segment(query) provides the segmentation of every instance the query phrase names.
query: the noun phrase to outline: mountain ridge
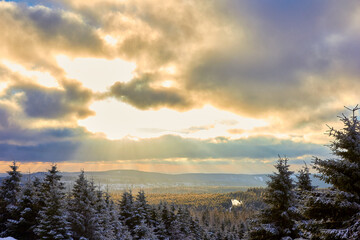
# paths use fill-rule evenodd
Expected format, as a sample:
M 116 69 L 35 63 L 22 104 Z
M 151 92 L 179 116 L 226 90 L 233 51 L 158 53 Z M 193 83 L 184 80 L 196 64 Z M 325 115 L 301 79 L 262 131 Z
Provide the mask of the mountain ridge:
M 140 171 L 138 170 L 116 169 L 118 170 L 96 171 L 92 171 L 84 172 L 89 179 L 93 179 L 97 183 L 109 186 L 116 189 L 133 188 L 174 187 L 185 186 L 189 187 L 194 186 L 215 186 L 222 187 L 220 186 L 235 187 L 266 187 L 266 183 L 269 179 L 269 174 L 245 174 L 223 173 L 183 173 L 177 174 Z M 70 184 L 76 180 L 80 172 L 61 172 L 64 181 Z M 23 182 L 29 177 L 32 178 L 37 177 L 42 178 L 46 172 L 35 172 L 37 173 L 23 174 Z M 313 184 L 322 188 L 329 186 L 312 175 Z M 7 175 L 3 174 L 0 179 Z M 296 181 L 295 175 L 294 180 Z

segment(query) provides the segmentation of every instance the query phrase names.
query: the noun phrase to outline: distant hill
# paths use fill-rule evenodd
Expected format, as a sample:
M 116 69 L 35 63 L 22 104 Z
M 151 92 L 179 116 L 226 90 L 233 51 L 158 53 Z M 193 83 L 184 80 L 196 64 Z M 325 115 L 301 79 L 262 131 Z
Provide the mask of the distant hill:
M 89 179 L 93 179 L 96 184 L 106 185 L 113 190 L 119 190 L 127 188 L 150 188 L 173 187 L 194 187 L 198 186 L 209 187 L 217 186 L 219 187 L 223 186 L 230 187 L 266 187 L 266 181 L 269 179 L 268 174 L 234 174 L 212 173 L 197 173 L 175 174 L 168 174 L 152 172 L 146 172 L 134 170 L 111 170 L 109 171 L 85 172 Z M 75 181 L 79 174 L 79 172 L 62 172 L 64 182 L 71 185 Z M 24 174 L 23 181 L 25 181 L 28 177 L 32 178 L 37 177 L 42 178 L 45 173 L 43 172 L 39 172 L 28 175 Z M 312 177 L 314 186 L 315 185 L 322 188 L 329 186 L 322 182 L 316 178 Z

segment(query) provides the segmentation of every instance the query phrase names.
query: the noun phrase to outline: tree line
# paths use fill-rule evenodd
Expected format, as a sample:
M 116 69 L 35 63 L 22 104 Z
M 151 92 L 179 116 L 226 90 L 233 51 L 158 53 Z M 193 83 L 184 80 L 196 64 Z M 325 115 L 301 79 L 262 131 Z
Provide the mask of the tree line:
M 333 240 L 350 239 L 355 240 L 360 238 L 360 123 L 355 113 L 359 108 L 352 109 L 353 113 L 350 117 L 343 115 L 339 117 L 345 127 L 339 130 L 329 128 L 329 134 L 333 139 L 329 146 L 335 158 L 324 160 L 314 157 L 313 168 L 319 172 L 318 177 L 333 187 L 327 189 L 317 190 L 311 183 L 307 165 L 299 172 L 296 185 L 291 178 L 293 172 L 289 170 L 288 159 L 280 157 L 275 167 L 278 171 L 270 176 L 270 180 L 263 200 L 267 205 L 257 218 L 252 219 L 246 238 L 264 240 L 286 240 L 299 238 L 306 239 L 320 239 Z
M 71 192 L 66 194 L 64 184 L 61 180 L 61 175 L 54 164 L 42 180 L 38 178 L 30 179 L 22 186 L 20 182 L 21 176 L 15 161 L 3 182 L 0 187 L 0 233 L 1 237 L 12 236 L 19 240 L 46 239 L 112 240 L 141 239 L 204 239 L 205 232 L 191 216 L 188 208 L 162 203 L 154 206 L 148 205 L 144 191 L 140 190 L 135 198 L 130 191 L 124 191 L 120 200 L 115 204 L 108 192 L 101 191 L 92 181 L 87 180 L 82 170 L 73 187 Z
M 311 184 L 309 169 L 306 165 L 297 175 L 297 182 L 293 180 L 293 172 L 289 170 L 288 159 L 280 157 L 275 167 L 277 171 L 271 176 L 264 194 L 255 188 L 250 191 L 261 193 L 265 206 L 256 217 L 252 216 L 246 221 L 232 217 L 224 213 L 219 222 L 221 213 L 214 211 L 210 212 L 206 209 L 197 213 L 185 206 L 170 205 L 164 202 L 150 206 L 142 189 L 134 198 L 131 191 L 124 191 L 119 201 L 115 202 L 107 192 L 102 190 L 86 178 L 82 170 L 71 191 L 67 193 L 56 165 L 52 165 L 43 179 L 30 179 L 24 184 L 20 184 L 21 175 L 15 162 L 0 186 L 0 236 L 12 236 L 18 239 L 66 239 L 87 240 L 114 239 L 193 239 L 226 240 L 249 239 L 259 240 L 322 239 L 336 240 L 345 239 L 360 239 L 360 124 L 355 114 L 358 108 L 354 108 L 351 118 L 344 115 L 339 118 L 345 126 L 340 131 L 330 127 L 329 134 L 334 139 L 329 146 L 336 158 L 323 160 L 319 158 L 314 158 L 313 167 L 319 173 L 318 177 L 333 187 L 326 189 L 317 189 Z
M 131 191 L 124 191 L 120 199 L 116 203 L 107 191 L 103 191 L 92 182 L 86 178 L 84 171 L 81 171 L 70 192 L 66 192 L 64 184 L 61 180 L 61 175 L 56 165 L 52 165 L 43 179 L 36 178 L 27 180 L 26 184 L 21 184 L 22 175 L 18 170 L 18 165 L 14 161 L 7 176 L 2 182 L 0 189 L 0 237 L 12 236 L 20 240 L 50 239 L 105 240 L 152 239 L 164 240 L 169 239 L 240 239 L 244 236 L 245 228 L 244 224 L 232 224 L 229 218 L 230 214 L 226 214 L 213 210 L 202 215 L 201 222 L 196 213 L 189 206 L 170 204 L 163 202 L 152 205 L 148 204 L 145 193 L 142 189 L 134 197 Z M 212 219 L 216 218 L 215 223 Z

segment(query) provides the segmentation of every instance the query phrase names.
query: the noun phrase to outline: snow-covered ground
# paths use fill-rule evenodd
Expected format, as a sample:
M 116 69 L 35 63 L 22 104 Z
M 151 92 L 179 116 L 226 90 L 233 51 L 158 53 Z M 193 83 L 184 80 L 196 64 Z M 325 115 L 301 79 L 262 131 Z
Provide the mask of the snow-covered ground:
M 16 239 L 11 237 L 8 237 L 4 238 L 0 238 L 0 240 L 16 240 Z

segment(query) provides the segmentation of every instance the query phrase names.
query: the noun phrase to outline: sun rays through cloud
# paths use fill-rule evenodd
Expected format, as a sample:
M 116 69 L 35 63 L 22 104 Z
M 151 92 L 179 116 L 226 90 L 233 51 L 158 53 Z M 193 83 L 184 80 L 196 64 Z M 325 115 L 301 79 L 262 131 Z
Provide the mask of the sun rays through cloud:
M 343 112 L 345 106 L 353 106 L 359 103 L 360 35 L 359 5 L 357 1 L 310 1 L 265 3 L 257 1 L 171 1 L 161 2 L 151 0 L 137 1 L 106 1 L 61 0 L 57 1 L 0 1 L 0 8 L 0 131 L 0 172 L 6 170 L 6 162 L 16 160 L 34 169 L 54 161 L 69 169 L 87 166 L 91 169 L 140 169 L 149 171 L 158 170 L 164 172 L 268 172 L 278 154 L 287 154 L 299 166 L 302 159 L 309 162 L 313 155 L 327 156 L 324 146 L 329 140 L 325 133 L 328 126 L 339 126 L 337 116 Z

